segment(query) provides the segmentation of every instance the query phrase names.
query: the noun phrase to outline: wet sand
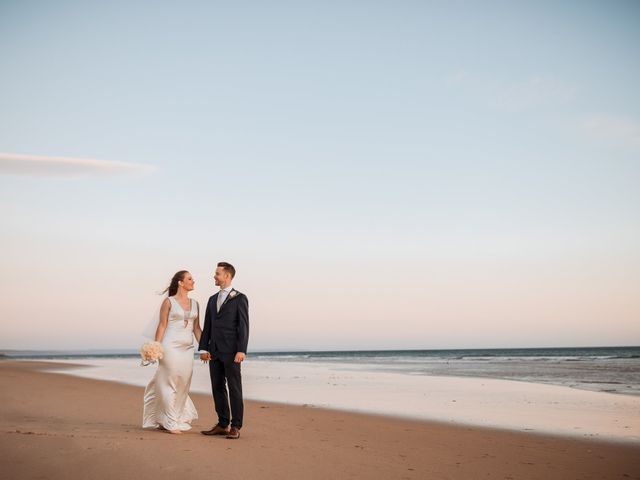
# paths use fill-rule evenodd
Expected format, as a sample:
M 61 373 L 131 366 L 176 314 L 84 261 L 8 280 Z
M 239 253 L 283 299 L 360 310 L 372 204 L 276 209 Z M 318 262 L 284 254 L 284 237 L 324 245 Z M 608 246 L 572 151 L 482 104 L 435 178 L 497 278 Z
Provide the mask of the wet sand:
M 210 396 L 197 394 L 192 397 L 200 416 L 192 431 L 179 435 L 140 429 L 143 388 L 52 373 L 46 370 L 63 366 L 48 362 L 25 362 L 0 360 L 0 405 L 2 478 L 14 479 L 103 478 L 203 478 L 280 479 L 284 478 L 451 479 L 501 478 L 506 479 L 640 479 L 640 445 L 517 432 L 422 421 L 400 420 L 388 417 L 251 401 L 246 401 L 245 424 L 240 440 L 201 436 L 198 430 L 210 428 L 216 421 Z

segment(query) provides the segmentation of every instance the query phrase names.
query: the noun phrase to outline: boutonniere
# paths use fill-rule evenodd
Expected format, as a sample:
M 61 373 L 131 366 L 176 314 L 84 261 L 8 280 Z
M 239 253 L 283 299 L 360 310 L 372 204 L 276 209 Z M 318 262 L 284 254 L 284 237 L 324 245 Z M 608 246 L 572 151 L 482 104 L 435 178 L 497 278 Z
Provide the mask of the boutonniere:
M 238 292 L 236 290 L 232 290 L 229 294 L 229 298 L 235 298 L 233 297 L 237 296 Z

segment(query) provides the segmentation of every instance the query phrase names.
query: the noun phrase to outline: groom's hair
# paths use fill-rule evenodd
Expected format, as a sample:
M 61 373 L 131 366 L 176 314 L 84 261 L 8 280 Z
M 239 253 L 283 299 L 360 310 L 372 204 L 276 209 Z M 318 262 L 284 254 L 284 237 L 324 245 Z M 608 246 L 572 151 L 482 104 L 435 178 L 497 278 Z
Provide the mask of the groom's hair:
M 227 272 L 230 273 L 232 278 L 234 278 L 236 273 L 236 271 L 234 267 L 230 263 L 224 262 L 219 262 L 216 266 L 220 267 Z

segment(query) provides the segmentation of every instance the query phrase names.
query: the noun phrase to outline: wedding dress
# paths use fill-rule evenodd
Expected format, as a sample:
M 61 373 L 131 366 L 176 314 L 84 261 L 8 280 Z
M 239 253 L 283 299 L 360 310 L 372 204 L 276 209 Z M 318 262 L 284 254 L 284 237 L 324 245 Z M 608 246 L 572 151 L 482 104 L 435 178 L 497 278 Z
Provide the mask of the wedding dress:
M 193 334 L 194 321 L 198 318 L 198 305 L 195 300 L 191 300 L 191 309 L 186 313 L 174 297 L 168 297 L 171 305 L 168 317 L 168 323 L 162 342 L 164 353 L 163 358 L 159 360 L 157 371 L 146 388 L 144 396 L 143 421 L 143 428 L 153 428 L 162 427 L 168 430 L 190 430 L 191 422 L 199 417 L 193 403 L 188 394 L 192 378 L 194 357 Z

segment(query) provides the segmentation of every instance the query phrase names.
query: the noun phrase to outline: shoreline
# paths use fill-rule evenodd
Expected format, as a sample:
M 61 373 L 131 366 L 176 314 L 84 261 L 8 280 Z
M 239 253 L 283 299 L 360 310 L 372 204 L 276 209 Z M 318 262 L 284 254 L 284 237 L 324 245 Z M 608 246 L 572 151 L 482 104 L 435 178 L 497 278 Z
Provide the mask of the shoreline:
M 567 387 L 519 381 L 458 377 L 415 376 L 395 373 L 363 371 L 331 364 L 257 361 L 243 364 L 243 378 L 246 399 L 288 405 L 385 416 L 413 421 L 435 421 L 440 423 L 557 435 L 574 438 L 598 438 L 617 442 L 640 443 L 640 397 L 582 390 Z M 78 367 L 75 361 L 57 363 L 66 366 L 58 372 L 79 377 L 114 381 L 123 384 L 145 387 L 155 367 L 141 368 L 129 359 L 115 360 L 88 360 L 82 364 L 93 369 Z M 211 394 L 207 367 L 195 362 L 191 389 L 192 393 Z
M 338 368 L 423 376 L 501 380 L 567 387 L 578 390 L 640 396 L 640 346 L 617 346 L 613 347 L 595 347 L 468 349 L 446 350 L 369 350 L 274 352 L 253 352 L 250 356 L 251 362 L 302 362 L 307 365 L 323 364 Z M 117 353 L 109 353 L 97 354 L 70 351 L 66 356 L 52 350 L 50 355 L 29 355 L 8 357 L 17 360 L 63 361 L 67 362 L 123 360 L 140 358 L 137 351 Z
M 367 417 L 377 417 L 385 420 L 415 423 L 445 427 L 452 426 L 456 428 L 480 428 L 487 431 L 519 433 L 546 438 L 555 438 L 562 440 L 608 443 L 616 445 L 640 447 L 640 441 L 609 437 L 603 437 L 580 435 L 572 435 L 527 429 L 518 430 L 510 428 L 493 426 L 483 426 L 433 419 L 416 418 L 408 416 L 335 408 L 310 404 L 296 404 L 269 400 L 251 399 L 244 398 L 245 404 L 257 404 L 285 408 L 294 407 L 327 412 L 329 414 L 333 413 Z M 86 376 L 79 376 L 74 373 L 61 371 L 74 369 L 78 367 L 92 368 L 92 365 L 80 364 L 70 364 L 47 360 L 40 363 L 52 364 L 50 369 L 47 364 L 37 371 L 57 375 L 68 375 L 72 377 L 111 384 L 116 386 L 139 387 L 140 385 L 114 380 L 103 379 Z M 190 392 L 189 397 L 194 398 L 199 398 L 210 400 L 210 394 L 199 392 Z M 152 431 L 152 429 L 142 429 L 146 431 Z
M 3 468 L 8 478 L 142 478 L 167 479 L 186 474 L 195 479 L 228 476 L 246 479 L 306 478 L 437 479 L 466 478 L 563 479 L 640 478 L 640 446 L 592 439 L 575 439 L 537 433 L 517 432 L 422 421 L 412 421 L 381 416 L 253 401 L 246 401 L 246 421 L 239 441 L 205 437 L 198 432 L 215 424 L 212 401 L 209 395 L 196 394 L 192 396 L 200 417 L 189 432 L 176 436 L 140 428 L 143 388 L 128 385 L 46 372 L 60 366 L 50 363 L 2 361 L 0 367 L 3 388 L 0 393 L 1 453 Z

